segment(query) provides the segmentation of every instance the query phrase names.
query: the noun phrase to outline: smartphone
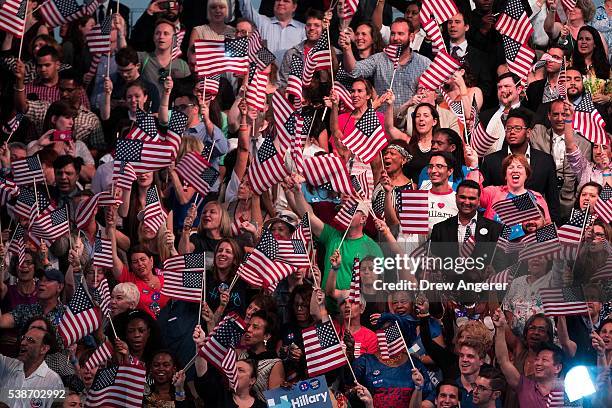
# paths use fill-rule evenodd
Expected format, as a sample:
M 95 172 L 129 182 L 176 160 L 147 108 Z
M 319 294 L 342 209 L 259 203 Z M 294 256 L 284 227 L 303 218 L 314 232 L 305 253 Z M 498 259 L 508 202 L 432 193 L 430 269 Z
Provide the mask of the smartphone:
M 177 5 L 176 2 L 172 1 L 168 1 L 164 2 L 160 2 L 159 4 L 159 7 L 163 10 L 173 10 L 177 9 Z
M 72 131 L 70 130 L 64 130 L 62 131 L 58 130 L 54 130 L 51 141 L 56 142 L 68 142 L 72 141 Z

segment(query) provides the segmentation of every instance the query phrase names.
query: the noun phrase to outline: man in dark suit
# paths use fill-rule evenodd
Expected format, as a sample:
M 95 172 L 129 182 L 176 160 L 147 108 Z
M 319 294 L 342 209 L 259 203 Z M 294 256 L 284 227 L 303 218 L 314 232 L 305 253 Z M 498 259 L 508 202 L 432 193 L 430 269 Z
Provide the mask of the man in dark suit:
M 489 58 L 480 50 L 469 44 L 466 38 L 466 34 L 470 29 L 470 13 L 460 11 L 457 14 L 450 18 L 446 24 L 447 31 L 449 39 L 448 48 L 450 54 L 461 62 L 466 64 L 469 71 L 475 80 L 475 85 L 481 89 L 485 101 L 490 101 L 493 95 L 493 69 L 489 63 Z
M 531 176 L 527 179 L 525 187 L 538 192 L 542 194 L 548 204 L 552 221 L 556 222 L 559 218 L 559 192 L 557 184 L 556 167 L 553 156 L 530 146 L 529 139 L 531 135 L 532 113 L 524 108 L 516 108 L 509 111 L 505 127 L 506 131 L 504 143 L 500 151 L 485 156 L 480 167 L 481 172 L 484 178 L 483 182 L 484 186 L 492 185 L 499 186 L 506 184 L 505 176 L 502 171 L 502 160 L 510 154 L 520 154 L 525 156 L 530 163 L 531 171 Z
M 116 13 L 117 9 L 117 1 L 113 0 L 108 0 L 101 3 L 93 14 L 94 18 L 98 24 L 102 22 L 105 17 L 111 14 Z M 119 13 L 124 19 L 126 24 L 126 28 L 130 28 L 130 8 L 121 2 L 119 2 Z
M 464 180 L 457 186 L 456 201 L 458 214 L 434 225 L 431 234 L 431 253 L 437 256 L 456 258 L 461 256 L 461 246 L 470 246 L 466 242 L 473 241 L 475 245 L 470 257 L 475 259 L 480 258 L 484 259 L 485 265 L 489 263 L 498 239 L 503 229 L 503 225 L 488 219 L 481 213 L 477 211 L 480 205 L 480 186 L 474 180 Z M 482 280 L 483 269 L 468 270 L 460 278 L 472 281 Z M 447 276 L 454 280 L 447 272 Z

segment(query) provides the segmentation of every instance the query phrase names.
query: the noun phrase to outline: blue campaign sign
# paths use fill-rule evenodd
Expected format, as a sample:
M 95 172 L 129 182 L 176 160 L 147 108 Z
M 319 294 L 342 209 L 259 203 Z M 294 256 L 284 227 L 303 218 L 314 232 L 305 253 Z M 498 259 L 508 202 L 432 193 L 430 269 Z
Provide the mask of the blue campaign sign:
M 320 376 L 298 382 L 290 389 L 282 388 L 278 388 L 264 392 L 268 408 L 307 408 L 311 407 L 324 408 L 332 408 L 332 404 L 330 400 L 330 393 L 324 376 Z

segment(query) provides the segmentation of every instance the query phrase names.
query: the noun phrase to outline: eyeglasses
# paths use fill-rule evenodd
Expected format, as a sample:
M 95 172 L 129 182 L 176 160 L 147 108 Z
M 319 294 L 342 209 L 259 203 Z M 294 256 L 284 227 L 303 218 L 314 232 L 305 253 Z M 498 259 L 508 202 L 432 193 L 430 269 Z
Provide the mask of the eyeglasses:
M 30 344 L 35 344 L 38 342 L 33 337 L 24 335 L 22 337 L 21 335 L 20 341 L 25 340 Z
M 523 130 L 528 129 L 528 127 L 515 125 L 516 126 L 506 126 L 505 130 L 507 134 L 508 133 L 512 131 L 519 132 Z
M 596 232 L 592 234 L 595 236 L 593 237 L 601 238 L 605 238 L 605 233 L 601 232 Z
M 480 385 L 475 384 L 471 384 L 473 389 L 479 392 L 488 391 L 493 391 L 493 389 L 491 388 Z
M 428 164 L 427 167 L 430 171 L 431 170 L 435 168 L 439 170 L 441 170 L 445 168 L 448 168 L 448 166 L 443 164 Z
M 196 105 L 191 103 L 189 104 L 185 104 L 175 105 L 175 110 L 181 111 L 185 111 L 187 108 L 195 106 Z

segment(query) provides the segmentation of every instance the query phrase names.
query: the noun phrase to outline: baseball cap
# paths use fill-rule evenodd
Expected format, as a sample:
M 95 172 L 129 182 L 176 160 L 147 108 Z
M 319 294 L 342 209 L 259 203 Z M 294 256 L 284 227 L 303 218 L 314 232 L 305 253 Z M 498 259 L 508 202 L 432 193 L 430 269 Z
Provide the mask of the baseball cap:
M 56 282 L 64 284 L 65 282 L 64 276 L 58 269 L 50 268 L 49 268 L 44 270 L 44 276 L 49 280 L 58 281 Z

